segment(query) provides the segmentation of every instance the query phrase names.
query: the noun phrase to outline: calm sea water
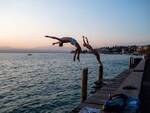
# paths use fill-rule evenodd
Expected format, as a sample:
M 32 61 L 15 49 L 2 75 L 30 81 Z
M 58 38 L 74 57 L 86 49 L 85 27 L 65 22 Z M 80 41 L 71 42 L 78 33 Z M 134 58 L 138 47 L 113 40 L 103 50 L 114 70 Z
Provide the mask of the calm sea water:
M 0 53 L 0 113 L 66 113 L 79 104 L 80 100 L 80 70 L 85 67 L 89 67 L 89 90 L 91 90 L 91 86 L 93 86 L 93 82 L 97 79 L 97 72 L 98 68 L 96 62 L 95 56 L 91 54 L 81 54 L 81 63 L 72 61 L 73 54 L 65 53 L 33 53 L 32 56 L 29 56 L 25 53 L 20 54 L 20 53 L 15 54 L 13 53 Z M 104 78 L 112 78 L 124 70 L 128 68 L 128 62 L 129 56 L 125 55 L 100 55 L 104 66 Z

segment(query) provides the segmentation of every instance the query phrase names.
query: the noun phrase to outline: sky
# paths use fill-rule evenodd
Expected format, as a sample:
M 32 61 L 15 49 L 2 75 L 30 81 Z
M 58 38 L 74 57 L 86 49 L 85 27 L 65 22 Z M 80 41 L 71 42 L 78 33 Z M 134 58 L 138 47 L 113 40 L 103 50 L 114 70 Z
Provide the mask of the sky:
M 127 45 L 138 44 L 136 45 L 150 44 L 150 0 L 0 0 L 0 47 L 25 48 L 33 48 L 52 47 L 51 43 L 55 42 L 55 40 L 44 38 L 45 35 L 50 35 L 60 37 L 68 36 L 73 37 L 82 45 L 82 36 L 84 35 L 88 37 L 90 44 L 94 47 L 110 46 L 117 45 Z M 66 43 L 65 47 L 69 48 L 73 47 Z

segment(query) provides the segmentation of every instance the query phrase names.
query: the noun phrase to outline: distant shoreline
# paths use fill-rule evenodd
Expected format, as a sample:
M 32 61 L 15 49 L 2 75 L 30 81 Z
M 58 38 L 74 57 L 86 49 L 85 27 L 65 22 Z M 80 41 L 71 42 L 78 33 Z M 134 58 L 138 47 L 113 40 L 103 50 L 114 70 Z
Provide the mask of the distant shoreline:
M 97 48 L 95 49 L 101 53 L 99 54 L 119 54 L 134 55 L 141 55 L 147 53 L 149 53 L 150 49 L 150 45 L 146 45 L 140 46 L 133 45 L 131 46 L 119 46 L 105 47 Z M 32 49 L 27 49 L 23 48 L 25 49 L 8 48 L 0 48 L 0 53 L 74 53 L 75 51 L 75 50 L 64 48 L 63 50 L 48 48 L 50 49 L 46 48 Z M 90 51 L 89 51 L 85 49 L 84 49 L 80 52 L 83 54 L 90 54 Z
M 4 53 L 9 54 L 32 54 L 36 53 L 34 54 L 39 53 L 45 53 L 49 54 L 58 53 L 62 53 L 73 54 L 75 53 L 67 52 L 0 52 L 0 54 L 6 54 Z M 137 54 L 139 55 L 131 53 L 130 54 L 128 53 L 129 54 L 125 53 L 127 54 L 115 53 L 100 53 L 102 56 L 102 54 L 105 55 L 103 54 L 108 55 L 129 55 L 142 56 L 142 54 Z M 93 54 L 91 53 L 87 52 L 89 53 L 80 53 L 83 54 Z
M 71 52 L 64 51 L 62 52 L 58 51 L 54 52 L 56 51 L 52 52 L 54 51 L 50 52 L 36 52 L 31 51 L 27 52 L 0 52 L 1 53 L 69 53 Z

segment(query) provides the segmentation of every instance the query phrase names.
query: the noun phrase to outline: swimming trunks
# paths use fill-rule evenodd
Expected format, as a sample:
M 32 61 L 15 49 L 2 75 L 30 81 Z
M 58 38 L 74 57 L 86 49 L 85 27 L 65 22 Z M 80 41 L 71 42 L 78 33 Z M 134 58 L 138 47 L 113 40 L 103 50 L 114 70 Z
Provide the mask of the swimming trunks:
M 71 37 L 70 42 L 72 45 L 76 45 L 77 43 L 78 42 L 74 39 L 72 38 Z

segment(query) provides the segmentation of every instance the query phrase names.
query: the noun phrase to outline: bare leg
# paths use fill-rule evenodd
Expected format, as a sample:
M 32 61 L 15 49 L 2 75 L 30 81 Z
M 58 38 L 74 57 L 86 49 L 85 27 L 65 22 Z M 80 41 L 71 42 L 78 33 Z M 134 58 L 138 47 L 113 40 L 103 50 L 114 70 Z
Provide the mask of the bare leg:
M 100 59 L 99 53 L 95 54 L 96 56 L 96 58 L 99 64 L 102 66 L 102 63 Z
M 77 58 L 80 63 L 80 56 L 81 48 L 78 48 L 77 54 Z
M 76 48 L 74 55 L 73 61 L 75 61 L 75 59 L 77 54 L 77 50 Z
M 99 63 L 102 67 L 102 61 L 101 63 L 100 57 L 97 57 L 98 64 Z

